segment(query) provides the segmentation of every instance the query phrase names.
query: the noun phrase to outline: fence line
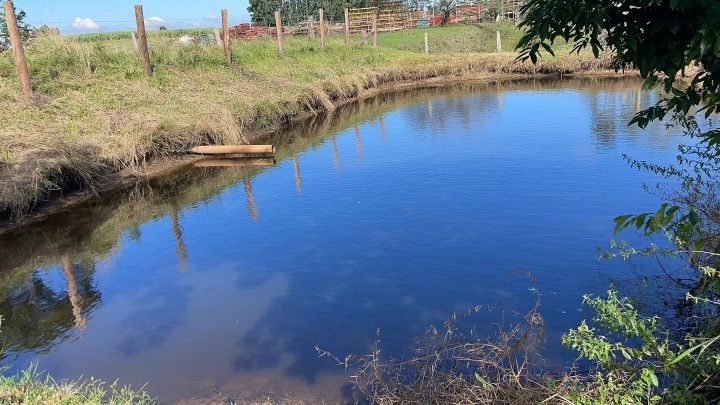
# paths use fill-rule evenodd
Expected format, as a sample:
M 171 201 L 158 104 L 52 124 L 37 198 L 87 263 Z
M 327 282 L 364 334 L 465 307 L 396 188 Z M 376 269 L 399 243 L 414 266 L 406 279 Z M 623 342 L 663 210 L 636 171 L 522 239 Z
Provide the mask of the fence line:
M 6 22 L 23 95 L 29 98 L 33 97 L 33 90 L 26 58 L 12 1 L 6 0 L 4 4 Z M 214 41 L 218 46 L 222 46 L 228 65 L 233 63 L 232 56 L 231 39 L 240 35 L 266 35 L 270 33 L 268 28 L 261 28 L 248 34 L 247 31 L 242 31 L 242 27 L 249 24 L 243 24 L 233 27 L 232 36 L 229 24 L 230 20 L 227 9 L 221 9 L 222 35 L 216 26 L 212 28 L 213 33 L 209 35 L 204 34 L 203 42 L 210 45 Z M 367 23 L 368 27 L 361 29 L 361 46 L 366 45 L 371 34 L 373 48 L 378 48 L 378 33 L 381 29 L 381 14 L 377 9 L 371 8 L 373 12 L 363 17 L 362 21 L 352 22 L 353 10 L 345 7 L 343 11 L 344 17 L 343 31 L 345 45 L 349 47 L 351 33 L 354 26 L 363 27 Z M 143 6 L 139 4 L 134 6 L 136 31 L 130 31 L 134 49 L 140 53 L 140 60 L 142 67 L 148 76 L 152 76 L 153 72 L 146 28 L 147 21 L 144 17 Z M 324 51 L 326 47 L 326 36 L 329 31 L 323 8 L 317 10 L 319 19 L 316 25 L 313 14 L 309 15 L 305 21 L 308 37 L 314 41 L 316 27 L 319 31 L 320 49 Z M 281 56 L 286 56 L 284 36 L 285 30 L 282 23 L 280 10 L 274 13 L 278 51 Z M 429 54 L 429 42 L 428 33 L 424 32 L 424 52 Z M 497 31 L 497 52 L 502 52 L 500 32 Z M 300 32 L 305 32 L 302 26 Z M 480 8 L 476 9 L 479 15 Z

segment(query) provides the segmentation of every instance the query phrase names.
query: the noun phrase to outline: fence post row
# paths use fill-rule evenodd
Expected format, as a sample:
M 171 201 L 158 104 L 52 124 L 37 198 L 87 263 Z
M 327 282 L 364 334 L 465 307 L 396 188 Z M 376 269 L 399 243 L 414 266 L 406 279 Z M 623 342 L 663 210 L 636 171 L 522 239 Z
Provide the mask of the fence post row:
M 349 12 L 349 8 L 345 6 L 344 11 L 344 20 L 345 40 L 345 44 L 349 46 L 350 40 L 350 27 Z
M 12 1 L 6 0 L 4 6 L 4 10 L 7 26 L 16 66 L 20 81 L 22 91 L 25 97 L 32 98 L 33 94 L 32 84 L 31 84 L 27 62 L 24 51 L 16 16 L 14 12 L 14 7 Z
M 152 76 L 152 67 L 150 61 L 149 51 L 145 27 L 144 17 L 142 5 L 135 5 L 136 28 L 141 56 L 142 65 L 148 76 Z
M 321 45 L 321 49 L 325 50 L 325 32 L 324 15 L 324 11 L 321 7 L 319 10 L 320 38 Z
M 222 9 L 221 14 L 223 34 L 223 43 L 224 51 L 228 65 L 232 63 L 232 55 L 230 45 L 230 35 L 228 17 L 228 13 L 227 9 Z
M 284 51 L 283 34 L 283 29 L 281 19 L 280 11 L 275 11 L 274 15 L 275 19 L 277 38 L 279 55 L 283 56 L 285 55 Z

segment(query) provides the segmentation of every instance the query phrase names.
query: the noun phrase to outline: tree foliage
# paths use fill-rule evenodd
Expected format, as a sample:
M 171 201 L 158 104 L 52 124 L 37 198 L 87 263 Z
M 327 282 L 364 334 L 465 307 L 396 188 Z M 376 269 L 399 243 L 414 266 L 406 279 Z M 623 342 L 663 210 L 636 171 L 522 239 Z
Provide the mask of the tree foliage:
M 10 43 L 8 29 L 5 17 L 4 8 L 0 8 L 0 52 L 10 48 Z M 21 10 L 19 13 L 13 4 L 22 40 L 24 41 L 30 38 L 32 34 L 32 29 L 30 25 L 25 22 L 26 12 Z
M 616 70 L 627 66 L 639 69 L 648 89 L 660 84 L 665 94 L 655 105 L 638 113 L 630 123 L 644 127 L 653 121 L 672 117 L 671 125 L 680 124 L 693 142 L 689 145 L 681 145 L 675 165 L 663 166 L 626 157 L 632 165 L 678 181 L 680 187 L 654 212 L 620 216 L 615 219 L 615 233 L 634 228 L 645 236 L 661 235 L 667 238 L 663 248 L 653 244 L 642 250 L 636 250 L 623 241 L 612 243 L 619 252 L 605 256 L 666 255 L 685 258 L 693 278 L 674 281 L 685 289 L 686 304 L 676 316 L 647 317 L 640 314 L 629 299 L 621 298 L 612 290 L 606 298 L 585 297 L 585 301 L 598 314 L 564 336 L 563 343 L 579 352 L 581 357 L 594 361 L 600 370 L 593 395 L 573 398 L 573 402 L 585 404 L 628 403 L 709 403 L 720 397 L 720 273 L 716 270 L 720 260 L 720 201 L 718 192 L 720 165 L 720 129 L 713 125 L 712 114 L 720 112 L 720 0 L 529 0 L 522 9 L 525 19 L 521 24 L 525 32 L 518 45 L 519 59 L 537 62 L 543 52 L 553 53 L 553 45 L 559 39 L 572 43 L 576 52 L 589 48 L 596 57 L 605 50 L 614 56 Z M 689 67 L 692 71 L 688 79 L 683 78 Z
M 291 0 L 287 1 L 273 0 L 250 0 L 248 10 L 250 12 L 253 23 L 269 26 L 274 26 L 274 17 L 273 13 L 278 10 L 281 12 L 282 23 L 288 25 L 295 25 L 302 21 L 306 21 L 309 15 L 317 17 L 317 10 L 323 8 L 325 18 L 330 21 L 342 21 L 344 17 L 344 9 L 346 6 L 351 8 L 370 7 L 375 5 L 376 1 L 370 0 Z
M 518 45 L 521 59 L 530 59 L 535 63 L 543 51 L 553 53 L 552 46 L 556 40 L 561 39 L 574 43 L 576 52 L 589 47 L 596 56 L 603 50 L 613 52 L 617 69 L 630 66 L 637 68 L 649 88 L 660 82 L 669 95 L 654 106 L 637 114 L 632 122 L 644 127 L 651 121 L 664 118 L 668 113 L 688 115 L 694 108 L 700 106 L 707 116 L 720 112 L 720 0 L 589 0 L 570 1 L 560 0 L 529 0 L 522 9 L 525 19 L 521 24 L 525 33 Z M 679 86 L 676 81 L 689 65 L 698 65 L 700 69 L 687 86 Z M 707 131 L 704 137 L 714 145 L 720 140 L 720 131 Z
M 435 5 L 438 13 L 441 15 L 441 25 L 446 25 L 451 15 L 455 10 L 457 6 L 457 0 L 438 0 Z

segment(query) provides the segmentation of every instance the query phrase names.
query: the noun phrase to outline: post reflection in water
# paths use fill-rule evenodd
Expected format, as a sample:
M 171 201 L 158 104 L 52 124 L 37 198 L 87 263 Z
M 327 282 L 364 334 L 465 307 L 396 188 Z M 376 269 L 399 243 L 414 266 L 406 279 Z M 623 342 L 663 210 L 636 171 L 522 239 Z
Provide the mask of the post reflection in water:
M 387 139 L 387 131 L 385 126 L 384 117 L 381 113 L 378 117 L 379 127 L 379 132 L 382 140 L 384 143 Z
M 296 189 L 298 194 L 302 194 L 303 183 L 300 165 L 300 161 L 298 156 L 296 154 L 292 156 L 293 164 L 295 183 Z
M 86 324 L 83 315 L 83 300 L 79 293 L 74 272 L 74 267 L 68 255 L 62 255 L 62 268 L 67 284 L 67 290 L 69 299 L 72 307 L 72 311 L 75 321 L 75 326 L 80 329 L 84 328 Z
M 355 135 L 356 145 L 358 157 L 358 161 L 362 161 L 363 149 L 362 141 L 360 133 L 359 125 L 355 125 L 354 129 Z
M 336 136 L 332 134 L 332 149 L 334 160 L 334 164 L 336 169 L 339 169 L 341 165 L 341 161 L 337 145 Z
M 176 243 L 175 251 L 178 262 L 178 271 L 183 272 L 187 271 L 188 260 L 189 256 L 187 247 L 184 241 L 182 229 L 180 224 L 178 211 L 174 209 L 170 213 L 172 228 Z
M 620 157 L 622 152 L 660 163 L 673 157 L 677 135 L 660 128 L 640 132 L 625 125 L 639 106 L 648 105 L 654 95 L 627 92 L 639 82 L 576 81 L 509 83 L 390 94 L 347 107 L 267 139 L 278 147 L 277 161 L 206 159 L 166 177 L 78 208 L 71 222 L 64 213 L 0 240 L 0 312 L 4 319 L 0 339 L 8 349 L 3 364 L 20 370 L 34 361 L 58 379 L 88 375 L 139 387 L 149 381 L 148 389 L 164 402 L 214 402 L 218 391 L 250 404 L 271 397 L 298 399 L 297 403 L 349 402 L 346 373 L 314 352 L 315 344 L 337 355 L 368 353 L 380 327 L 386 356 L 402 355 L 408 344 L 431 325 L 441 324 L 451 312 L 491 303 L 508 312 L 521 312 L 535 303 L 524 281 L 506 281 L 518 267 L 535 273 L 542 291 L 549 361 L 567 361 L 558 337 L 585 315 L 576 311 L 582 294 L 606 291 L 607 282 L 622 281 L 628 267 L 623 262 L 597 263 L 594 248 L 605 243 L 617 210 L 642 212 L 653 200 L 637 186 L 648 180 L 646 173 L 629 170 Z M 342 171 L 339 145 L 350 146 L 354 139 L 361 165 L 346 161 Z M 478 320 L 478 333 L 493 333 L 494 312 Z M 240 201 L 245 193 L 249 218 L 227 201 Z M 243 226 L 259 220 L 256 197 L 263 203 L 263 226 Z M 189 247 L 193 249 L 193 271 L 180 275 L 190 264 Z M 294 188 L 288 176 L 292 164 Z M 640 261 L 632 271 L 644 271 Z
M 258 217 L 258 211 L 253 194 L 251 181 L 250 178 L 244 178 L 244 188 L 246 196 L 247 205 L 248 213 L 250 217 L 253 221 L 257 221 Z

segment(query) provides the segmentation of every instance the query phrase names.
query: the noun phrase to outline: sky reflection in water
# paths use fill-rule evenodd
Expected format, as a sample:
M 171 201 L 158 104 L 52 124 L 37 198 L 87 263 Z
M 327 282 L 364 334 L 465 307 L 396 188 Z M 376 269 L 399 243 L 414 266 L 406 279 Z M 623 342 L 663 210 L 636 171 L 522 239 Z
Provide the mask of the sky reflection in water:
M 658 180 L 627 166 L 620 154 L 660 162 L 671 162 L 679 136 L 659 125 L 644 131 L 625 126 L 634 112 L 652 102 L 656 95 L 637 92 L 638 82 L 625 80 L 506 84 L 430 90 L 372 100 L 276 137 L 280 147 L 277 165 L 269 167 L 195 167 L 74 210 L 0 239 L 0 313 L 4 318 L 2 339 L 11 350 L 4 361 L 21 368 L 34 361 L 58 378 L 90 376 L 140 385 L 145 383 L 164 400 L 209 396 L 216 390 L 241 399 L 270 393 L 336 401 L 346 396 L 346 376 L 328 360 L 317 358 L 315 344 L 337 354 L 367 352 L 379 326 L 386 354 L 398 354 L 430 324 L 442 322 L 452 311 L 463 311 L 477 304 L 491 304 L 497 308 L 474 319 L 479 329 L 492 333 L 497 321 L 531 308 L 535 287 L 542 293 L 542 309 L 549 330 L 547 356 L 565 362 L 572 356 L 559 346 L 559 335 L 587 315 L 579 305 L 582 293 L 604 291 L 612 281 L 631 291 L 643 286 L 625 282 L 646 271 L 645 262 L 596 261 L 596 246 L 608 246 L 614 215 L 650 210 L 658 200 L 641 189 L 643 182 Z M 509 279 L 513 273 L 533 272 L 538 284 L 522 276 Z

